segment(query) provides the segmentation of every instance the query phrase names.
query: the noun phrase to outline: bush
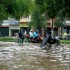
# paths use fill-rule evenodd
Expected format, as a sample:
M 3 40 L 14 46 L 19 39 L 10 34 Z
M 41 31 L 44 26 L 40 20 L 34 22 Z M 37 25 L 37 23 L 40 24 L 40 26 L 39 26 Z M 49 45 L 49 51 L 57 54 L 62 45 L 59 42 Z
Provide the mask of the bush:
M 15 42 L 16 40 L 16 38 L 8 37 L 0 37 L 0 41 L 4 41 L 11 42 Z

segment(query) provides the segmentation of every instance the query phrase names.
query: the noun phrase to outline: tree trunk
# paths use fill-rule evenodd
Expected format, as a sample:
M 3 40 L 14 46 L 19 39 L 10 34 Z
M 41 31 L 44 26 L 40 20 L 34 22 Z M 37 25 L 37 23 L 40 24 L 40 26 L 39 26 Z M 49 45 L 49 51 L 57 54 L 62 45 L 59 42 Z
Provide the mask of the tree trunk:
M 54 37 L 54 22 L 52 17 L 52 19 L 51 30 L 51 35 L 53 39 Z
M 44 28 L 42 28 L 42 37 L 44 37 Z

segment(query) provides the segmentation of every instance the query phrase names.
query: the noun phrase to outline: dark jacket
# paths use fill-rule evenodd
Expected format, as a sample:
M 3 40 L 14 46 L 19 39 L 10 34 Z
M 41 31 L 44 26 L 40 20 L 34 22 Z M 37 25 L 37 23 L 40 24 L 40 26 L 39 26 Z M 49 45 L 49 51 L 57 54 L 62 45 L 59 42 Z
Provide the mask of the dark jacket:
M 19 38 L 23 39 L 24 37 L 23 32 L 19 32 Z

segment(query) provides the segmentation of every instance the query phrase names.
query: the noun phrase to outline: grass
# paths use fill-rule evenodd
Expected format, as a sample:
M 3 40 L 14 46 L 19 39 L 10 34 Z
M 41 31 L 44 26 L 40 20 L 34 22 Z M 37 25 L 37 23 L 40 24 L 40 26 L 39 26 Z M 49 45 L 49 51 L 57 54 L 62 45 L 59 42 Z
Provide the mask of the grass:
M 0 41 L 4 41 L 11 42 L 15 42 L 16 40 L 16 38 L 8 37 L 0 37 Z
M 14 37 L 0 37 L 0 41 L 9 42 L 17 42 L 18 39 Z M 28 41 L 25 37 L 24 42 L 28 42 Z M 20 41 L 21 43 L 21 40 Z
M 17 39 L 12 37 L 0 37 L 0 41 L 9 42 L 17 42 Z M 70 44 L 70 40 L 60 40 L 61 43 L 65 43 Z M 29 40 L 25 39 L 23 40 L 26 42 Z
M 60 40 L 61 43 L 65 43 L 70 44 L 70 40 Z

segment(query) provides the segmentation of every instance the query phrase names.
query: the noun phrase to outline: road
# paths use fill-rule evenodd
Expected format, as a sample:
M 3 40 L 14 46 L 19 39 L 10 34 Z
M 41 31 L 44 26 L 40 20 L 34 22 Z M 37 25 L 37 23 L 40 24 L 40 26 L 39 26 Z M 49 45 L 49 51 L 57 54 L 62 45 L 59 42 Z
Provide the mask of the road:
M 13 43 L 9 42 L 0 42 L 0 70 L 70 70 L 70 44 L 63 44 L 64 48 L 64 50 L 62 46 L 61 48 L 60 46 L 55 49 L 54 45 L 51 49 L 45 48 L 47 49 L 42 49 L 39 47 L 40 45 L 41 44 L 27 43 L 22 44 L 24 45 L 16 43 L 12 42 Z

